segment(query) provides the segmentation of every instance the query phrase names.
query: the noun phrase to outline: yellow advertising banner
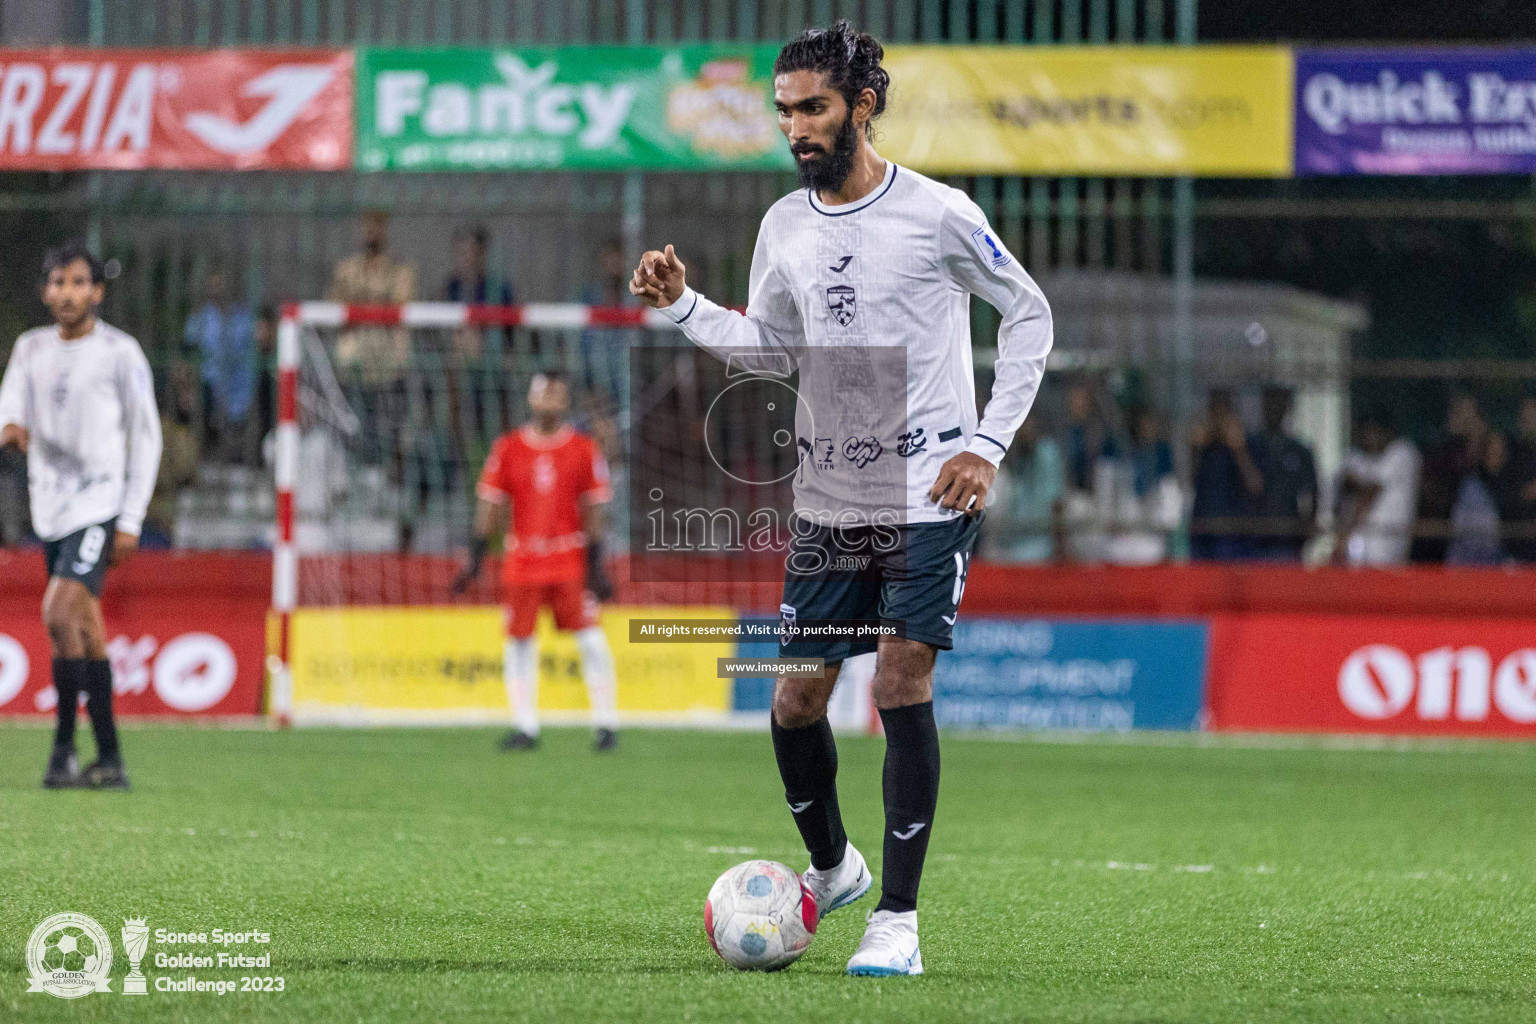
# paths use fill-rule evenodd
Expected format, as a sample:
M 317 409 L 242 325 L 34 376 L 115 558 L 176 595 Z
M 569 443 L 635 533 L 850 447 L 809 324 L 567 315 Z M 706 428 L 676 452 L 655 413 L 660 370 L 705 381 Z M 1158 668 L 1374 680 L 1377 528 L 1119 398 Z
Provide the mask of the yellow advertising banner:
M 877 147 L 883 155 L 923 173 L 1159 176 L 1176 175 L 1252 177 L 1290 176 L 1292 169 L 1294 61 L 1290 50 L 1280 47 L 980 47 L 893 46 L 887 49 L 885 66 L 893 79 L 886 112 L 877 123 Z
M 297 609 L 292 615 L 290 657 L 293 679 L 293 711 L 296 722 L 467 722 L 508 720 L 508 704 L 502 674 L 504 631 L 502 610 L 494 607 L 354 607 Z M 717 659 L 735 655 L 735 643 L 630 644 L 630 618 L 738 618 L 734 609 L 710 606 L 605 608 L 601 620 L 614 652 L 619 712 L 630 720 L 708 720 L 730 712 L 732 679 L 716 679 Z M 589 708 L 573 634 L 557 632 L 547 613 L 540 619 L 540 709 L 557 720 L 582 718 Z

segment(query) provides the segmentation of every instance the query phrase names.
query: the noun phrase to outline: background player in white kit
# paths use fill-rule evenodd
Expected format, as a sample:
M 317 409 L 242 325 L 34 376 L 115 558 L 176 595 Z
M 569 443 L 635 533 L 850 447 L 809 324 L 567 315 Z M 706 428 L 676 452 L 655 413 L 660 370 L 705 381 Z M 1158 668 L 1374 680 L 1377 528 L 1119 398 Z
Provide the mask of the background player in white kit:
M 837 758 L 825 708 L 843 659 L 878 649 L 873 695 L 888 739 L 883 778 L 885 813 L 881 900 L 847 969 L 855 975 L 922 974 L 915 901 L 937 801 L 940 753 L 931 696 L 935 651 L 948 648 L 980 517 L 998 464 L 1032 405 L 1052 339 L 1051 313 L 1041 292 L 997 238 L 979 208 L 965 194 L 883 160 L 871 145 L 871 121 L 883 111 L 888 83 L 879 42 L 842 22 L 830 29 L 808 31 L 785 46 L 775 64 L 775 103 L 805 188 L 781 199 L 767 212 L 757 238 L 745 316 L 724 308 L 693 292 L 672 246 L 644 254 L 630 291 L 677 322 L 692 341 L 726 359 L 740 353 L 788 353 L 801 370 L 796 424 L 803 450 L 835 451 L 848 435 L 842 462 L 830 456 L 796 477 L 795 515 L 821 524 L 811 541 L 848 552 L 877 538 L 879 518 L 854 529 L 841 526 L 873 484 L 896 479 L 900 545 L 892 551 L 870 542 L 870 570 L 839 576 L 800 573 L 788 559 L 781 615 L 786 622 L 875 619 L 900 626 L 903 635 L 872 641 L 781 641 L 781 654 L 826 659 L 824 679 L 777 679 L 771 721 L 775 752 L 790 807 L 813 862 L 805 876 L 824 914 L 859 898 L 872 885 L 868 867 L 844 835 L 835 786 Z M 995 383 L 984 414 L 978 422 L 969 331 L 969 296 L 978 294 L 1002 312 Z M 836 366 L 858 360 L 859 349 L 900 349 L 904 368 L 877 395 L 837 393 Z M 895 409 L 899 424 L 883 436 L 869 429 L 881 409 Z M 853 429 L 852 408 L 875 410 Z
M 58 694 L 56 734 L 43 786 L 121 788 L 128 787 L 112 712 L 112 678 L 99 599 L 106 569 L 133 554 L 153 489 L 161 455 L 161 431 L 148 362 L 136 340 L 97 319 L 96 311 L 104 296 L 104 274 L 101 262 L 82 245 L 67 245 L 48 252 L 43 264 L 42 297 L 56 324 L 26 332 L 17 339 L 0 387 L 0 445 L 15 445 L 26 453 L 33 530 L 43 540 L 48 579 L 42 614 L 52 644 L 54 684 Z M 97 761 L 80 773 L 73 745 L 79 694 L 84 692 L 98 751 Z

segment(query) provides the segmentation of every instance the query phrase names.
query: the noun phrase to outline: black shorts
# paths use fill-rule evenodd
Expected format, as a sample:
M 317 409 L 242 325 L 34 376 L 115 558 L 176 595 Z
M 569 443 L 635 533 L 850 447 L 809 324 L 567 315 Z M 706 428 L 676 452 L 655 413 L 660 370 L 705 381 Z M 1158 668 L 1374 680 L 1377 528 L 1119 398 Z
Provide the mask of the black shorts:
M 780 615 L 781 629 L 791 623 L 804 632 L 818 623 L 878 622 L 903 637 L 947 650 L 952 647 L 952 631 L 982 516 L 962 516 L 948 522 L 915 524 L 897 527 L 819 528 L 796 540 L 787 562 Z M 876 650 L 879 637 L 843 639 L 791 638 L 781 630 L 780 653 L 783 657 L 820 657 L 831 663 Z
M 57 540 L 44 542 L 44 554 L 48 577 L 82 582 L 94 597 L 100 598 L 106 572 L 111 560 L 115 536 L 115 518 L 102 524 L 86 527 Z

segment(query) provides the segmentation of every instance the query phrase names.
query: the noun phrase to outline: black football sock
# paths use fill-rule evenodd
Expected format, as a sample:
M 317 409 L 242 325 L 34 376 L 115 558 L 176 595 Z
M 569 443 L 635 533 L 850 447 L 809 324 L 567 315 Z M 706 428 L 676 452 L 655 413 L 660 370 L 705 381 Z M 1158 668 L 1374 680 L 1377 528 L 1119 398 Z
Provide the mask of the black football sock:
M 837 756 L 834 738 L 828 719 L 824 717 L 806 728 L 785 728 L 772 719 L 771 728 L 774 751 L 790 808 L 815 868 L 824 870 L 837 866 L 843 859 L 847 843 L 836 792 Z
M 887 739 L 883 773 L 883 790 L 885 813 L 885 834 L 883 843 L 882 896 L 876 909 L 900 912 L 914 911 L 936 807 L 940 774 L 940 751 L 932 701 L 927 702 L 879 711 Z
M 79 697 L 84 660 L 55 658 L 52 663 L 52 672 L 54 684 L 58 697 L 56 712 L 56 731 L 54 741 L 55 747 L 73 747 Z
M 113 696 L 110 662 L 104 659 L 83 661 L 84 688 L 88 695 L 87 706 L 98 749 L 98 759 L 107 762 L 119 760 L 120 755 L 112 705 Z

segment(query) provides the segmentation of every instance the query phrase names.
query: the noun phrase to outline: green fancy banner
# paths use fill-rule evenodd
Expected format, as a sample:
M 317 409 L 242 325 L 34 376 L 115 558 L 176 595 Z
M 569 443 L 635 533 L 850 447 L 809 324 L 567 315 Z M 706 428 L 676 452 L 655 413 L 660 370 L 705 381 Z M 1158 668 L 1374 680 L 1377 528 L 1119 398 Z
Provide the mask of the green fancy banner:
M 359 51 L 356 67 L 356 165 L 360 170 L 645 169 L 794 169 L 772 107 L 771 69 L 779 47 L 723 44 L 667 47 L 593 47 L 425 50 L 367 49 Z

